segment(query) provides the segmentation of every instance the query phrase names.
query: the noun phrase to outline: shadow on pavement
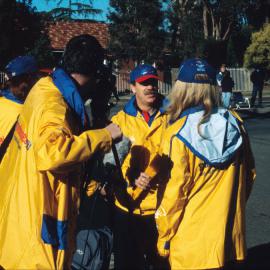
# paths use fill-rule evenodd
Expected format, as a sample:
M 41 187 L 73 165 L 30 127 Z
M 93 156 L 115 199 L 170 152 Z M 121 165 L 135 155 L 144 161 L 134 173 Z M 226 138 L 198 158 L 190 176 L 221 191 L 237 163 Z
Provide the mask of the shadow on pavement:
M 242 118 L 242 119 L 246 120 L 244 119 L 250 119 L 254 118 L 258 119 L 259 117 L 259 119 L 270 118 L 270 112 L 264 113 L 260 113 L 252 111 L 240 111 L 242 112 L 238 112 Z
M 248 249 L 248 253 L 247 260 L 245 264 L 245 266 L 243 270 L 269 270 L 270 268 L 270 243 L 266 243 L 266 244 L 259 245 Z

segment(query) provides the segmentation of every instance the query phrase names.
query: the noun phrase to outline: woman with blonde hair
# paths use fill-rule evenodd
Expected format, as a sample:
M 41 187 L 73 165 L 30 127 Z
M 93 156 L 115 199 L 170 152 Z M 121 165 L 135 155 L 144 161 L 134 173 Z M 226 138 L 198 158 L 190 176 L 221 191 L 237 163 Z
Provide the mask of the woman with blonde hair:
M 206 61 L 198 59 L 190 59 L 182 63 L 177 80 L 170 95 L 170 105 L 168 109 L 170 124 L 165 133 L 161 150 L 162 156 L 166 159 L 170 159 L 171 167 L 168 174 L 169 180 L 166 186 L 161 202 L 155 216 L 159 234 L 157 247 L 161 256 L 168 257 L 172 269 L 214 269 L 222 268 L 228 264 L 244 260 L 246 255 L 245 228 L 245 207 L 255 175 L 254 163 L 247 135 L 244 129 L 242 121 L 238 115 L 220 106 L 220 95 L 215 86 L 215 71 Z

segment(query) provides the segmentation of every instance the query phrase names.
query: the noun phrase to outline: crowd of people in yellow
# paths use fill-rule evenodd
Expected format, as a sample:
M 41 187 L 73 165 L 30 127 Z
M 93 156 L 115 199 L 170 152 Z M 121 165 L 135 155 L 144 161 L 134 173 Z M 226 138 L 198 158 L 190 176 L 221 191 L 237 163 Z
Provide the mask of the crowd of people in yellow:
M 216 72 L 205 60 L 197 58 L 186 60 L 181 63 L 177 79 L 168 97 L 158 94 L 158 72 L 152 65 L 144 64 L 137 65 L 130 75 L 130 88 L 134 95 L 121 110 L 99 129 L 92 126 L 84 104 L 95 92 L 104 57 L 103 48 L 93 36 L 81 35 L 73 38 L 69 41 L 58 66 L 47 76 L 39 78 L 36 60 L 30 56 L 20 56 L 10 61 L 6 67 L 7 83 L 0 95 L 0 269 L 108 269 L 110 256 L 113 249 L 114 269 L 171 269 L 175 270 L 194 269 L 237 269 L 246 258 L 245 224 L 245 208 L 255 177 L 255 167 L 248 137 L 241 118 L 234 112 L 222 106 L 219 90 L 216 86 Z M 119 171 L 115 168 L 109 177 L 111 182 L 110 188 L 105 188 L 98 179 L 104 172 L 96 172 L 93 165 L 109 151 L 115 152 L 115 145 L 127 137 L 131 145 Z M 85 234 L 78 235 L 81 220 L 90 219 L 94 222 L 108 213 L 110 217 L 110 225 L 102 223 L 84 230 Z M 92 209 L 97 208 L 100 197 L 103 205 L 98 212 L 83 217 L 82 205 L 92 204 Z M 108 248 L 103 230 L 105 225 L 111 235 L 110 244 L 114 249 Z M 120 191 L 114 192 L 114 186 L 119 180 L 124 180 Z M 110 255 L 105 259 L 101 254 L 106 252 Z

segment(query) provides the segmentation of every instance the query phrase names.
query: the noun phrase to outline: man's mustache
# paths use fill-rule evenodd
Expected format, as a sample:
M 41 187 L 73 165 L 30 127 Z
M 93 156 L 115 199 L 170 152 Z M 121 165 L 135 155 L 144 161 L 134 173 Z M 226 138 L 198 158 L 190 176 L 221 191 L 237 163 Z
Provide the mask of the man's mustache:
M 144 90 L 144 95 L 156 95 L 158 92 L 155 90 Z

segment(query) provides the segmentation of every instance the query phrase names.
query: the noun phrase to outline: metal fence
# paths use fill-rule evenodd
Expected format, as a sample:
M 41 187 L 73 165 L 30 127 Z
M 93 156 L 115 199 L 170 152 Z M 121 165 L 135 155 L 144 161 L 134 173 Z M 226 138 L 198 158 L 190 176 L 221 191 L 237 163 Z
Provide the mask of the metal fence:
M 1 90 L 1 86 L 4 85 L 6 79 L 5 78 L 5 73 L 4 72 L 0 72 L 0 88 Z
M 234 91 L 251 91 L 252 87 L 252 84 L 250 80 L 250 75 L 251 71 L 247 69 L 243 68 L 228 68 L 235 83 Z M 121 94 L 122 93 L 129 92 L 130 90 L 129 79 L 129 73 L 125 72 L 116 74 L 117 79 L 116 80 L 116 82 L 117 92 Z M 166 95 L 170 92 L 172 85 L 173 85 L 176 78 L 177 77 L 178 69 L 172 69 L 171 72 L 171 82 L 165 82 L 159 81 L 159 92 L 165 95 Z M 5 81 L 5 74 L 2 72 L 0 72 L 0 87 Z
M 117 74 L 116 75 L 116 86 L 118 94 L 120 93 L 120 94 L 122 93 L 129 92 L 130 87 L 129 84 L 129 73 L 119 73 Z
M 251 70 L 249 70 L 245 68 L 228 68 L 228 69 L 235 84 L 234 91 L 251 91 L 252 87 L 252 84 L 250 80 L 250 76 Z M 129 73 L 121 73 L 117 74 L 117 89 L 118 93 L 123 93 L 121 92 L 129 91 L 130 88 L 129 83 Z M 178 69 L 172 69 L 171 72 L 171 78 L 172 78 L 170 83 L 166 82 L 159 81 L 159 92 L 165 95 L 167 95 L 170 91 L 175 80 L 176 80 L 178 72 Z
M 250 78 L 251 70 L 249 70 L 245 68 L 228 68 L 228 69 L 230 72 L 230 74 L 235 84 L 234 89 L 236 91 L 251 91 L 252 87 L 252 82 L 251 84 Z

